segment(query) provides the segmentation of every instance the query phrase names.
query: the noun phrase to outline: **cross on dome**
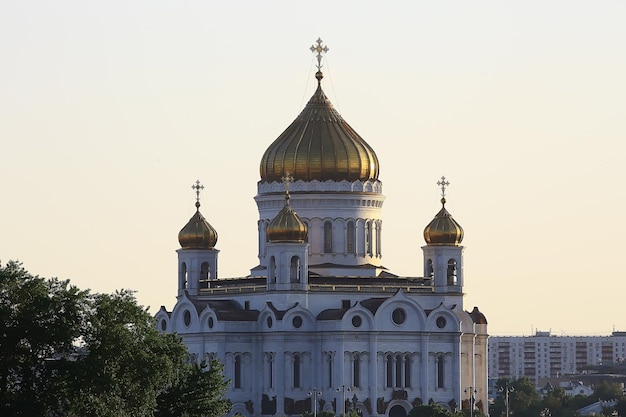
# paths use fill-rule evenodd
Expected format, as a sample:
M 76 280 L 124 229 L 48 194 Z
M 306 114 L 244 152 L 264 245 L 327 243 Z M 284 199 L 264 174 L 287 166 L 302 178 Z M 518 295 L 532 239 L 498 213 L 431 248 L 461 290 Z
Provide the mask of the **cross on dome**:
M 320 71 L 322 66 L 321 62 L 322 60 L 322 53 L 324 53 L 328 52 L 329 48 L 326 46 L 322 46 L 323 41 L 319 38 L 318 37 L 315 44 L 310 47 L 311 52 L 316 53 L 317 64 L 317 68 L 319 72 Z
M 288 195 L 289 193 L 289 184 L 293 182 L 294 180 L 293 176 L 288 172 L 286 172 L 284 176 L 280 178 L 285 185 L 286 194 Z
M 442 176 L 440 180 L 437 182 L 438 187 L 439 185 L 441 189 L 441 196 L 444 197 L 445 197 L 445 193 L 446 187 L 450 184 L 449 181 L 446 180 L 445 176 Z
M 202 186 L 199 180 L 197 180 L 192 186 L 191 188 L 195 191 L 196 195 L 196 206 L 199 207 L 200 203 L 199 204 L 200 196 L 200 191 L 204 189 L 204 188 L 203 184 Z

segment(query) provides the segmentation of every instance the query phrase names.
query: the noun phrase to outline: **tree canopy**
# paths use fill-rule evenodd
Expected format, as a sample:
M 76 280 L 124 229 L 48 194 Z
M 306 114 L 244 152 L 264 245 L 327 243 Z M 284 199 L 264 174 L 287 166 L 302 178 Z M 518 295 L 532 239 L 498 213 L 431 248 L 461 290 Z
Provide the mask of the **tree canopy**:
M 65 280 L 40 278 L 27 272 L 20 263 L 10 261 L 4 266 L 0 265 L 0 321 L 5 326 L 0 335 L 0 415 L 24 416 L 45 415 L 49 416 L 142 417 L 194 416 L 220 417 L 228 411 L 229 404 L 224 395 L 227 384 L 224 380 L 221 363 L 214 361 L 209 364 L 187 363 L 188 353 L 179 336 L 159 333 L 149 312 L 138 304 L 132 291 L 123 290 L 110 294 L 94 294 L 77 288 Z

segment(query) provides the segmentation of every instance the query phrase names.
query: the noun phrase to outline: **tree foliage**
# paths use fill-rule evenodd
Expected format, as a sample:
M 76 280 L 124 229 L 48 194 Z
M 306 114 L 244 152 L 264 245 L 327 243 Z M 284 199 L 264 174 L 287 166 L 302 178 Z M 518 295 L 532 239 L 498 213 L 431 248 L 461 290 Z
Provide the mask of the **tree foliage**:
M 226 385 L 220 365 L 216 363 L 205 373 L 206 365 L 186 364 L 187 352 L 179 337 L 169 334 L 160 334 L 155 327 L 153 318 L 146 309 L 138 305 L 132 291 L 124 290 L 111 294 L 92 294 L 78 289 L 66 281 L 55 279 L 48 280 L 29 274 L 18 262 L 10 262 L 5 266 L 0 265 L 0 320 L 4 326 L 0 339 L 0 415 L 23 416 L 45 415 L 50 416 L 142 417 L 167 416 L 167 410 L 175 410 L 178 416 L 220 416 L 228 410 L 228 403 L 223 397 Z M 182 403 L 171 394 L 175 392 L 182 393 L 201 394 L 195 400 Z

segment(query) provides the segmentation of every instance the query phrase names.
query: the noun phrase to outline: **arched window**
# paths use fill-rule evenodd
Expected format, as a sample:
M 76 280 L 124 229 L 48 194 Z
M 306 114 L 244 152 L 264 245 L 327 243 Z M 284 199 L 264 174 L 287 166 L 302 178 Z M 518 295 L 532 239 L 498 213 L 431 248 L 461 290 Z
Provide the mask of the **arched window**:
M 361 365 L 360 356 L 361 355 L 357 354 L 353 356 L 353 384 L 351 384 L 355 387 L 359 387 L 361 386 L 360 381 L 360 371 Z
M 292 283 L 296 283 L 300 282 L 300 258 L 296 256 L 291 257 L 290 272 L 290 282 Z
M 437 387 L 439 388 L 443 388 L 445 387 L 444 380 L 445 373 L 444 372 L 444 355 L 440 353 L 437 357 Z
M 272 256 L 270 259 L 270 265 L 268 273 L 269 282 L 275 284 L 276 282 L 276 262 L 274 257 Z
M 208 288 L 208 282 L 210 274 L 210 267 L 208 262 L 204 262 L 201 266 L 200 277 L 200 283 L 199 287 L 202 288 Z
M 328 387 L 331 388 L 334 386 L 333 381 L 333 363 L 334 357 L 332 353 L 328 353 L 327 355 L 328 365 Z
M 301 360 L 300 355 L 296 354 L 293 359 L 293 387 L 298 389 L 301 385 Z
M 346 234 L 346 252 L 350 254 L 354 254 L 355 252 L 355 225 L 353 221 L 349 221 L 347 225 Z
M 389 387 L 393 387 L 393 371 L 394 367 L 393 362 L 393 357 L 394 356 L 391 355 L 387 356 L 387 364 L 386 369 L 387 372 L 386 377 L 386 386 Z
M 241 355 L 237 355 L 235 356 L 234 367 L 234 388 L 242 388 L 241 384 L 242 378 L 241 371 L 242 373 L 242 360 Z
M 181 288 L 186 289 L 187 287 L 187 267 L 186 263 L 183 262 L 181 266 Z
M 457 285 L 457 265 L 456 260 L 452 259 L 451 258 L 448 262 L 447 273 L 447 285 Z
M 395 379 L 395 386 L 399 388 L 400 387 L 402 387 L 402 369 L 403 361 L 402 356 L 398 355 L 395 360 L 395 374 L 396 372 Z
M 365 253 L 371 256 L 372 254 L 372 225 L 371 221 L 366 223 L 365 238 Z
M 432 259 L 428 259 L 426 265 L 426 277 L 431 277 L 431 279 L 434 275 L 434 272 L 433 263 Z
M 266 352 L 267 361 L 267 365 L 268 387 L 273 389 L 274 385 L 274 374 L 273 370 L 274 366 L 274 353 L 272 352 Z
M 381 235 L 382 237 L 382 221 L 378 221 L 377 223 L 376 236 L 376 252 L 377 256 L 381 257 L 382 251 L 381 244 L 382 240 Z
M 405 364 L 404 368 L 405 374 L 405 382 L 404 386 L 407 387 L 411 387 L 411 358 L 408 354 L 405 357 Z
M 332 240 L 332 224 L 329 220 L 324 223 L 324 253 L 332 253 L 333 249 Z

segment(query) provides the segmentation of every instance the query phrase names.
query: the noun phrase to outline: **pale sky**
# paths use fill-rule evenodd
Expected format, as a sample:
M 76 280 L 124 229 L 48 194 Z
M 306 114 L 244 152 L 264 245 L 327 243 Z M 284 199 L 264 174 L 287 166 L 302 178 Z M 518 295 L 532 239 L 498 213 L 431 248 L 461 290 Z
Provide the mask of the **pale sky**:
M 492 335 L 526 335 L 537 329 L 572 335 L 609 334 L 613 329 L 626 331 L 624 250 L 626 202 L 624 156 L 626 152 L 626 2 L 621 1 L 292 1 L 0 1 L 0 175 L 2 209 L 0 219 L 0 261 L 20 260 L 31 273 L 68 279 L 81 288 L 105 293 L 124 288 L 136 289 L 139 302 L 156 312 L 161 305 L 173 308 L 176 292 L 178 233 L 195 211 L 192 185 L 198 178 L 204 185 L 201 211 L 218 232 L 220 277 L 245 276 L 258 262 L 255 193 L 263 151 L 292 122 L 314 91 L 314 56 L 308 49 L 319 36 L 330 49 L 324 66 L 324 90 L 349 124 L 375 149 L 381 163 L 380 177 L 386 199 L 383 209 L 383 265 L 402 276 L 422 276 L 423 230 L 440 208 L 437 181 L 444 174 L 450 181 L 446 207 L 465 230 L 465 309 L 479 308 L 487 317 Z

